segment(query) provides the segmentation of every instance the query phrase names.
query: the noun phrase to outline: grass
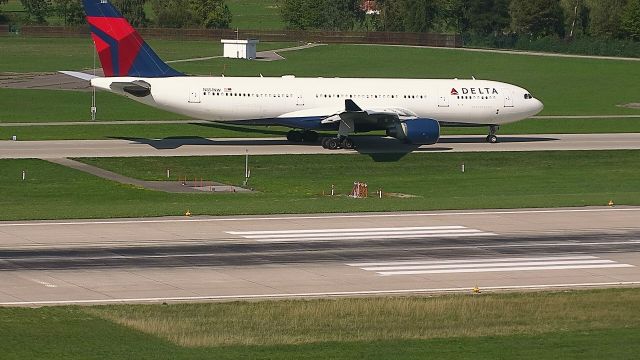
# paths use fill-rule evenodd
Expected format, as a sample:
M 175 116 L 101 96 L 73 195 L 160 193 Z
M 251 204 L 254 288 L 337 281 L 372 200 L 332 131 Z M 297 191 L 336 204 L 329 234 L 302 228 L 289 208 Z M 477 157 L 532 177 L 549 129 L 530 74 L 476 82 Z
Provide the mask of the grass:
M 7 72 L 55 72 L 61 70 L 72 70 L 93 69 L 94 45 L 88 33 L 86 38 L 45 38 L 16 36 L 0 37 L 0 51 L 3 55 L 0 59 L 0 73 Z M 216 56 L 222 55 L 222 46 L 219 42 L 209 41 L 151 40 L 147 42 L 163 60 L 167 61 Z M 259 44 L 259 51 L 270 50 L 292 46 L 292 43 L 270 42 Z M 211 68 L 205 67 L 198 68 L 204 75 L 212 72 L 219 73 L 223 67 Z M 98 66 L 100 59 L 96 59 Z
M 0 345 L 3 349 L 3 359 L 103 359 L 124 358 L 147 359 L 226 359 L 249 358 L 290 359 L 347 359 L 360 358 L 383 359 L 498 359 L 507 358 L 530 359 L 633 359 L 640 350 L 638 339 L 640 333 L 638 289 L 553 293 L 539 293 L 400 298 L 246 302 L 224 304 L 132 305 L 80 308 L 66 307 L 30 309 L 0 308 Z
M 0 37 L 0 52 L 4 53 L 0 60 L 0 72 L 53 72 L 61 70 L 77 70 L 93 68 L 94 47 L 91 39 L 87 33 L 87 38 L 37 38 L 16 36 Z M 150 40 L 149 43 L 164 60 L 175 60 L 196 57 L 216 56 L 222 53 L 221 47 L 206 41 L 186 41 Z M 100 59 L 96 59 L 98 66 Z
M 640 290 L 627 290 L 554 293 L 500 294 L 477 296 L 462 295 L 427 298 L 419 297 L 316 300 L 302 301 L 298 300 L 212 304 L 181 304 L 162 307 L 154 305 L 142 306 L 113 306 L 88 308 L 88 313 L 140 331 L 160 337 L 180 346 L 191 347 L 238 345 L 287 345 L 322 342 L 337 342 L 449 338 L 542 334 L 551 332 L 640 327 Z
M 0 122 L 32 122 L 79 121 L 90 120 L 91 92 L 47 90 L 0 89 Z M 110 93 L 100 92 L 96 98 L 98 109 L 98 118 L 102 120 L 167 120 L 184 119 L 184 117 L 146 106 Z M 83 131 L 79 128 L 74 127 L 67 129 L 70 134 Z M 46 136 L 52 129 L 45 129 L 41 136 Z M 8 129 L 0 129 L 1 133 Z
M 278 127 L 247 127 L 212 123 L 206 124 L 193 123 L 129 125 L 92 124 L 86 125 L 26 126 L 0 127 L 0 140 L 10 139 L 14 134 L 20 140 L 72 140 L 95 139 L 131 138 L 154 139 L 201 137 L 210 138 L 249 137 L 253 138 L 266 137 L 284 137 L 289 129 Z M 499 135 L 532 134 L 601 133 L 617 133 L 640 132 L 640 118 L 632 119 L 573 119 L 569 120 L 533 119 L 511 124 L 501 127 Z M 130 119 L 139 119 L 144 117 L 148 108 L 134 103 L 130 103 L 125 109 L 112 106 L 100 107 L 100 115 L 107 118 L 121 119 L 126 115 Z M 486 135 L 488 129 L 483 128 L 442 128 L 443 135 Z M 63 110 L 68 111 L 76 107 L 82 108 L 88 116 L 87 103 L 70 102 Z M 157 113 L 156 120 L 170 120 L 175 118 L 172 114 L 155 111 Z M 112 95 L 100 100 L 104 103 L 111 100 Z M 46 122 L 47 118 L 38 118 Z M 86 115 L 82 120 L 88 120 Z M 379 132 L 371 134 L 383 134 Z
M 230 27 L 235 28 L 251 30 L 272 30 L 283 29 L 285 25 L 281 18 L 278 6 L 278 2 L 274 0 L 227 0 L 226 3 L 230 10 L 233 16 Z
M 0 9 L 4 11 L 16 12 L 17 11 L 24 11 L 24 8 L 22 4 L 19 0 L 7 0 L 9 1 L 5 4 L 0 5 Z
M 618 205 L 640 205 L 640 170 L 636 165 L 640 160 L 640 151 L 587 151 L 577 152 L 489 153 L 447 153 L 411 154 L 399 159 L 394 155 L 371 157 L 364 155 L 306 155 L 254 156 L 250 158 L 251 178 L 250 185 L 258 191 L 251 194 L 170 194 L 139 189 L 114 183 L 60 166 L 37 160 L 0 160 L 0 209 L 0 220 L 131 217 L 180 215 L 189 210 L 196 215 L 265 214 L 495 208 L 543 207 L 604 205 L 612 198 Z M 244 157 L 222 157 L 81 159 L 82 161 L 132 177 L 148 180 L 163 180 L 168 167 L 176 180 L 180 176 L 196 177 L 239 185 L 244 179 Z M 356 200 L 345 197 L 355 180 L 366 181 L 371 189 L 381 188 L 387 193 L 414 194 L 412 198 L 387 197 Z M 321 195 L 330 190 L 332 184 L 341 196 L 331 197 Z M 27 181 L 21 182 L 21 170 L 27 170 Z M 460 173 L 460 165 L 465 162 L 466 172 Z

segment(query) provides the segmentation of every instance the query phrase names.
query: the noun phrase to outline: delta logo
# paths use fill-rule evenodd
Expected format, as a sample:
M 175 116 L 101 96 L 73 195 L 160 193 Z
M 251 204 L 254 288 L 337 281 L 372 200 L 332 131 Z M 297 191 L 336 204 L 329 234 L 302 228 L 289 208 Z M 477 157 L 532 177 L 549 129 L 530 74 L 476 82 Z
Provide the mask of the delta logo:
M 460 95 L 460 93 L 463 95 L 495 95 L 499 94 L 498 90 L 496 88 L 492 88 L 486 87 L 488 88 L 461 88 L 461 92 L 458 92 L 458 90 L 454 88 L 451 89 L 451 94 L 452 96 L 456 96 Z

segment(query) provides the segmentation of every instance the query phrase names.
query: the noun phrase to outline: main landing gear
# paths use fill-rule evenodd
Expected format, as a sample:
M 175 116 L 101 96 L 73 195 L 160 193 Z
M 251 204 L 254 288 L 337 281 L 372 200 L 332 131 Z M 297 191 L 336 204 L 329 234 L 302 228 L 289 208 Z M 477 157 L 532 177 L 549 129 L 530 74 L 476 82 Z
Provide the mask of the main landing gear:
M 498 141 L 496 134 L 499 129 L 499 126 L 493 125 L 492 124 L 489 128 L 489 134 L 486 138 L 486 142 L 491 143 L 497 143 Z
M 350 137 L 327 137 L 323 138 L 321 143 L 323 148 L 331 150 L 342 149 L 355 149 L 355 145 L 353 141 Z
M 317 142 L 320 136 L 317 132 L 313 131 L 298 131 L 292 130 L 287 133 L 287 140 L 293 142 L 299 143 L 304 142 L 312 143 Z

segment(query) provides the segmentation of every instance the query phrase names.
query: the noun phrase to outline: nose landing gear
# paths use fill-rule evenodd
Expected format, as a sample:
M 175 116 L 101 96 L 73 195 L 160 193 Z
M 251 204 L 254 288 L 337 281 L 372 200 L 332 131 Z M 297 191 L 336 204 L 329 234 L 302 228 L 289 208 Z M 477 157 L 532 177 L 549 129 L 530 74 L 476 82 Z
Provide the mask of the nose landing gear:
M 491 125 L 490 127 L 489 125 L 489 134 L 486 138 L 486 142 L 491 143 L 497 143 L 498 141 L 496 134 L 499 129 L 499 126 L 495 125 Z

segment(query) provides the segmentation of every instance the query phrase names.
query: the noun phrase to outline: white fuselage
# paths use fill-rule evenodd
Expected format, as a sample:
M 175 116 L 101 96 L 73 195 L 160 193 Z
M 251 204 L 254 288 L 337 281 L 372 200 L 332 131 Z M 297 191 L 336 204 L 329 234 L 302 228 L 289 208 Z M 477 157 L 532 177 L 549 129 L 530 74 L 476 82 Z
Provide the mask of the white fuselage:
M 345 100 L 350 99 L 363 109 L 384 111 L 391 110 L 405 117 L 429 118 L 445 124 L 476 125 L 499 125 L 528 118 L 540 112 L 543 107 L 542 103 L 531 96 L 527 90 L 513 85 L 493 81 L 475 80 L 341 78 L 296 78 L 292 76 L 276 77 L 193 77 L 139 78 L 127 77 L 96 78 L 91 81 L 92 85 L 105 90 L 115 92 L 151 106 L 199 119 L 218 121 L 234 121 L 277 118 L 294 118 L 318 116 L 330 116 L 345 111 Z M 115 82 L 132 82 L 138 80 L 150 84 L 151 94 L 142 98 L 121 91 L 113 91 L 110 85 Z

